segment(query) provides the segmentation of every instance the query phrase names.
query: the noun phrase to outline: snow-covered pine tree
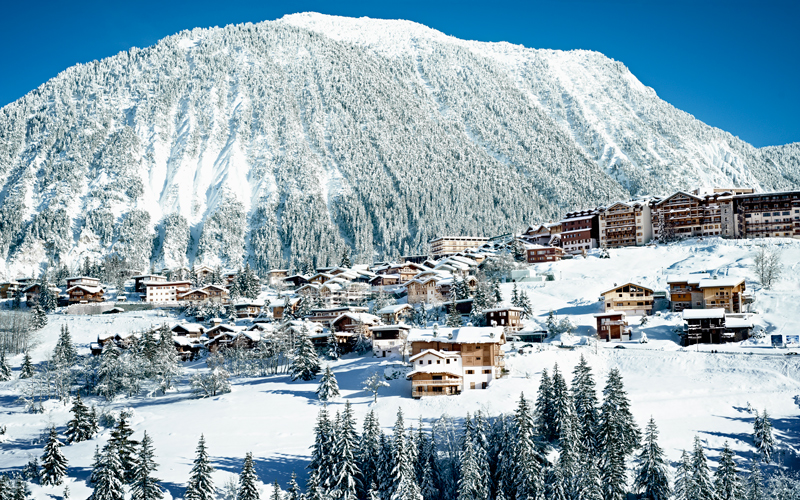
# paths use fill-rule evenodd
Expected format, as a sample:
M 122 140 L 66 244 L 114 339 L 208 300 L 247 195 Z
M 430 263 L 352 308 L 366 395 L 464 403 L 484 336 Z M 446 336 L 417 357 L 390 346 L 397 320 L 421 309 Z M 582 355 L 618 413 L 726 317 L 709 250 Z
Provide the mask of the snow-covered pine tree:
M 301 493 L 300 488 L 297 482 L 297 475 L 293 470 L 290 480 L 288 484 L 287 493 L 285 496 L 284 500 L 301 500 Z
M 476 462 L 479 470 L 490 472 L 481 474 L 481 481 L 480 486 L 481 496 L 488 498 L 493 488 L 492 482 L 491 469 L 489 458 L 490 447 L 489 438 L 489 426 L 487 420 L 479 409 L 475 414 L 473 421 L 473 428 L 472 430 Z
M 124 372 L 124 368 L 120 358 L 121 352 L 114 342 L 107 342 L 103 347 L 100 357 L 99 365 L 97 371 L 97 382 L 94 388 L 95 392 L 110 401 L 115 397 L 123 390 Z
M 65 432 L 66 440 L 67 444 L 84 441 L 90 439 L 93 435 L 89 418 L 89 408 L 82 402 L 79 394 L 75 396 L 71 410 L 73 417 L 67 424 L 67 428 Z
M 721 452 L 717 469 L 714 474 L 714 487 L 716 495 L 715 500 L 743 500 L 744 496 L 744 491 L 741 479 L 736 469 L 736 465 L 733 457 L 733 453 L 726 441 Z
M 59 439 L 55 427 L 51 427 L 49 434 L 48 440 L 45 446 L 42 458 L 41 478 L 40 480 L 41 484 L 47 486 L 60 485 L 66 475 L 67 469 L 67 461 L 60 449 L 63 446 Z
M 516 431 L 514 419 L 502 413 L 495 421 L 495 432 L 492 441 L 495 446 L 494 456 L 493 460 L 494 466 L 494 475 L 493 480 L 495 487 L 495 494 L 497 497 L 514 498 L 514 486 L 516 474 L 515 453 L 515 439 Z
M 0 381 L 6 381 L 11 380 L 12 376 L 11 369 L 7 363 L 5 355 L 5 350 L 0 350 Z
M 326 402 L 331 401 L 339 397 L 340 395 L 338 384 L 334 374 L 331 369 L 330 365 L 326 365 L 325 371 L 324 371 L 318 388 L 316 392 L 320 401 Z
M 174 343 L 170 329 L 165 325 L 159 330 L 157 335 L 152 367 L 153 375 L 158 385 L 158 390 L 164 393 L 174 387 L 174 382 L 181 370 L 180 361 Z
M 31 492 L 27 482 L 21 477 L 17 476 L 14 481 L 14 485 L 12 493 L 11 492 L 10 500 L 29 500 Z
M 304 381 L 309 381 L 314 379 L 320 370 L 320 363 L 315 349 L 309 337 L 302 332 L 298 337 L 293 359 L 290 368 L 290 372 L 293 380 L 300 379 Z
M 46 276 L 44 273 L 40 281 L 40 292 L 38 300 L 38 303 L 45 312 L 51 312 L 57 308 L 57 295 L 51 290 L 51 286 Z
M 467 433 L 464 437 L 463 445 L 460 460 L 460 472 L 458 484 L 458 500 L 479 500 L 488 498 L 483 493 L 481 486 L 481 476 L 486 472 L 479 469 L 476 459 L 475 454 L 473 438 L 469 433 L 469 429 L 467 426 Z
M 328 336 L 327 341 L 327 354 L 329 358 L 335 360 L 340 357 L 341 351 L 338 340 L 335 334 L 335 332 L 331 331 Z
M 516 283 L 514 283 L 512 290 L 511 304 L 515 307 L 521 307 L 520 304 L 520 297 L 518 288 Z
M 163 498 L 164 494 L 159 485 L 160 479 L 153 477 L 152 473 L 156 471 L 158 465 L 154 460 L 154 451 L 152 440 L 145 431 L 143 436 L 132 472 L 132 478 L 130 490 L 131 494 L 131 500 L 159 500 Z
M 448 313 L 447 315 L 446 326 L 454 328 L 462 327 L 462 321 L 461 316 L 457 309 L 456 304 L 454 299 L 448 306 Z
M 598 450 L 597 427 L 599 418 L 598 409 L 598 402 L 595 384 L 591 370 L 582 354 L 573 372 L 572 396 L 575 415 L 577 440 L 579 453 L 583 459 L 590 456 L 596 458 Z
M 627 486 L 626 456 L 632 453 L 639 446 L 640 432 L 634 420 L 630 410 L 630 403 L 624 390 L 621 376 L 615 367 L 610 372 L 604 389 L 598 429 L 600 438 L 602 462 L 601 468 L 606 500 L 620 500 L 625 498 Z
M 636 474 L 634 487 L 638 492 L 642 493 L 647 500 L 669 500 L 671 493 L 668 472 L 668 467 L 663 450 L 658 444 L 658 430 L 654 420 L 651 416 L 644 434 L 643 447 L 637 458 Z
M 529 298 L 526 291 L 523 289 L 520 293 L 519 304 L 520 302 L 519 308 L 520 306 L 523 310 L 521 313 L 521 318 L 524 319 L 530 318 L 533 314 L 533 307 Z
M 258 479 L 255 469 L 251 452 L 248 452 L 245 457 L 242 470 L 239 476 L 239 488 L 237 492 L 236 500 L 259 500 Z
M 381 432 L 379 442 L 380 450 L 378 463 L 380 464 L 377 475 L 378 479 L 377 486 L 377 491 L 379 498 L 385 499 L 390 497 L 394 490 L 394 479 L 392 472 L 395 467 L 395 457 L 390 440 L 385 433 Z
M 674 500 L 693 500 L 692 494 L 696 490 L 693 480 L 691 457 L 685 450 L 683 450 L 676 472 L 674 487 Z
M 774 439 L 772 433 L 772 427 L 771 420 L 765 408 L 760 416 L 756 411 L 756 417 L 754 421 L 753 443 L 760 455 L 761 459 L 764 463 L 769 464 L 774 450 Z
M 276 479 L 273 483 L 272 487 L 272 493 L 270 497 L 270 500 L 282 500 L 281 489 Z
M 694 446 L 691 461 L 692 484 L 693 488 L 689 497 L 691 500 L 714 500 L 715 493 L 713 484 L 711 480 L 710 472 L 703 448 L 699 437 L 695 435 L 694 442 Z
M 344 249 L 338 266 L 346 269 L 350 269 L 352 267 L 352 263 L 350 259 L 349 250 L 349 248 L 345 247 L 345 249 Z
M 22 473 L 22 477 L 29 481 L 34 482 L 40 481 L 41 476 L 38 457 L 31 457 L 23 469 Z
M 552 403 L 553 409 L 552 411 L 553 417 L 551 430 L 552 434 L 551 439 L 560 441 L 565 425 L 570 427 L 567 433 L 568 438 L 572 444 L 575 442 L 575 436 L 571 434 L 573 430 L 571 423 L 573 416 L 573 409 L 569 389 L 564 378 L 560 372 L 556 363 L 553 369 L 553 373 L 551 385 Z
M 120 462 L 118 452 L 113 444 L 109 443 L 104 447 L 102 456 L 98 465 L 93 471 L 93 475 L 95 486 L 89 500 L 124 500 L 124 489 L 123 485 L 125 473 Z
M 589 455 L 585 461 L 583 467 L 582 472 L 579 476 L 579 498 L 582 500 L 603 500 L 603 488 L 601 474 L 596 459 Z
M 215 471 L 210 462 L 206 448 L 204 436 L 201 435 L 196 452 L 196 456 L 191 470 L 189 479 L 184 497 L 187 500 L 215 500 L 215 490 L 211 475 Z
M 545 367 L 542 371 L 536 402 L 536 430 L 541 437 L 548 440 L 554 439 L 556 435 L 554 430 L 555 412 L 555 408 L 553 398 L 553 391 L 552 382 Z
M 393 487 L 393 491 L 391 491 L 390 500 L 421 500 L 421 494 L 415 477 L 411 454 L 408 449 L 408 445 L 402 410 L 398 408 L 396 423 L 393 430 L 392 443 L 392 448 L 394 456 L 393 467 L 391 474 Z
M 63 367 L 71 367 L 77 362 L 77 352 L 73 344 L 70 332 L 66 324 L 62 324 L 59 337 L 53 353 L 53 360 L 56 365 Z
M 332 466 L 335 432 L 331 424 L 326 406 L 323 406 L 320 410 L 317 418 L 317 422 L 314 430 L 315 434 L 315 442 L 312 447 L 311 460 L 307 467 L 310 471 L 307 487 L 307 491 L 317 488 L 323 493 L 327 493 L 334 483 Z
M 364 498 L 369 485 L 378 483 L 378 469 L 380 466 L 379 458 L 380 452 L 380 436 L 382 433 L 373 409 L 371 409 L 364 418 L 361 436 L 356 457 L 356 462 L 360 473 L 361 485 L 360 498 Z
M 744 500 L 766 500 L 763 484 L 763 478 L 758 460 L 751 460 L 751 467 L 749 476 L 747 478 L 744 488 Z
M 92 406 L 89 411 L 87 417 L 88 431 L 90 436 L 93 437 L 99 433 L 99 420 L 97 416 L 96 407 Z
M 131 439 L 133 432 L 128 422 L 129 416 L 126 411 L 121 411 L 116 425 L 112 431 L 108 442 L 116 449 L 121 466 L 124 472 L 124 479 L 126 483 L 132 480 L 132 474 L 136 458 L 136 449 L 139 444 L 136 440 Z
M 35 375 L 36 371 L 35 367 L 32 362 L 30 355 L 28 351 L 24 352 L 24 357 L 19 377 L 21 379 L 26 379 L 31 378 Z
M 515 499 L 520 500 L 539 500 L 544 493 L 544 481 L 542 476 L 541 463 L 545 461 L 540 455 L 536 447 L 535 436 L 536 430 L 530 406 L 522 393 L 515 414 L 517 434 L 515 437 L 516 445 L 515 461 L 517 469 L 517 474 L 515 480 Z
M 48 322 L 47 314 L 45 310 L 37 303 L 33 307 L 31 311 L 32 317 L 32 325 L 35 330 L 40 330 L 46 326 Z
M 89 484 L 96 484 L 99 478 L 100 472 L 102 468 L 102 456 L 100 450 L 99 445 L 96 445 L 93 456 L 92 465 L 92 470 L 89 477 Z
M 336 458 L 336 464 L 333 472 L 334 476 L 333 495 L 336 499 L 347 500 L 357 500 L 358 492 L 361 487 L 360 472 L 357 467 L 355 454 L 358 438 L 351 403 L 347 401 L 339 424 L 336 431 L 334 447 Z

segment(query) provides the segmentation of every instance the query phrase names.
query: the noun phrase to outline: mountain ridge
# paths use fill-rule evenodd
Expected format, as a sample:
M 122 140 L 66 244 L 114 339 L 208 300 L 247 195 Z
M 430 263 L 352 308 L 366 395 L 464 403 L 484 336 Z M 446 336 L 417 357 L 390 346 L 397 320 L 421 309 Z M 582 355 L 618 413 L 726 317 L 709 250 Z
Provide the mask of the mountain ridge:
M 17 101 L 0 109 L 0 254 L 7 277 L 35 271 L 48 261 L 70 263 L 117 254 L 136 267 L 189 265 L 193 261 L 236 267 L 247 260 L 259 270 L 310 263 L 333 264 L 346 249 L 361 261 L 426 251 L 427 240 L 444 232 L 493 234 L 518 230 L 524 224 L 552 218 L 569 209 L 697 185 L 750 185 L 763 190 L 797 188 L 800 178 L 798 146 L 784 145 L 760 150 L 667 104 L 618 62 L 592 51 L 559 52 L 499 43 L 462 41 L 413 22 L 343 18 L 305 13 L 265 22 L 179 32 L 146 49 L 134 48 L 103 60 L 71 67 Z

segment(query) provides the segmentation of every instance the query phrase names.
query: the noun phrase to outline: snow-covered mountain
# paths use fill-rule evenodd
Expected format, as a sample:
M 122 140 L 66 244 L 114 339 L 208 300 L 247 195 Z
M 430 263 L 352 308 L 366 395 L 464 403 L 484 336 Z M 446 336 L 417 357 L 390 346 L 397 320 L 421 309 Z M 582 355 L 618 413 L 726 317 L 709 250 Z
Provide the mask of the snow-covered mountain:
M 116 254 L 138 267 L 188 264 L 194 261 L 235 266 L 247 259 L 260 270 L 308 260 L 320 266 L 335 261 L 348 246 L 356 261 L 425 251 L 428 239 L 446 233 L 499 234 L 576 209 L 620 198 L 699 185 L 750 185 L 764 190 L 797 188 L 800 183 L 800 145 L 758 149 L 671 106 L 638 81 L 623 64 L 595 52 L 538 50 L 507 44 L 463 41 L 411 22 L 296 14 L 271 22 L 181 32 L 145 49 L 134 48 L 107 59 L 74 66 L 0 111 L 0 251 L 6 276 L 29 272 L 48 261 L 69 263 Z

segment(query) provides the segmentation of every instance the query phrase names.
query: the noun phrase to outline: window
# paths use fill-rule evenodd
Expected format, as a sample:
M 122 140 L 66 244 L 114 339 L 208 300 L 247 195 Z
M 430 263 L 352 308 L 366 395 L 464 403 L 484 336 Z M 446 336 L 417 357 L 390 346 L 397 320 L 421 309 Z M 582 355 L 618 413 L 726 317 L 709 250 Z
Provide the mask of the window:
M 471 382 L 470 385 L 470 389 L 474 389 L 476 388 L 476 384 L 475 382 Z
M 491 369 L 484 369 L 483 372 L 483 374 L 491 374 Z
M 480 361 L 481 359 L 481 357 L 476 357 L 475 359 L 476 361 Z
M 474 374 L 474 370 L 466 370 L 466 374 L 470 375 L 473 374 Z
M 419 364 L 423 364 L 423 360 L 419 360 Z
M 450 364 L 450 361 L 452 360 L 448 359 L 446 360 L 446 364 Z

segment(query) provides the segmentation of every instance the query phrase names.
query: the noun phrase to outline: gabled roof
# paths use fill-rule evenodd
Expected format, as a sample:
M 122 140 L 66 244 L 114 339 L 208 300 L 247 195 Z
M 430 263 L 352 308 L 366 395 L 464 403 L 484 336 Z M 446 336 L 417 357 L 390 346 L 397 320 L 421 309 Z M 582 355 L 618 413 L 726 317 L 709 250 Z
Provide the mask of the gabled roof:
M 188 332 L 197 333 L 202 333 L 204 328 L 202 325 L 195 323 L 178 323 L 172 327 L 171 331 L 175 331 L 177 329 L 182 329 Z
M 367 325 L 378 323 L 380 321 L 378 317 L 371 314 L 365 313 L 352 313 L 348 312 L 340 315 L 332 321 L 332 324 L 337 324 L 341 319 L 348 318 L 357 322 L 361 322 Z
M 667 197 L 655 201 L 655 205 L 660 205 L 668 201 L 674 197 L 678 195 L 684 195 L 688 197 L 693 198 L 699 201 L 703 201 L 703 198 L 699 196 L 683 191 L 678 191 Z
M 410 304 L 395 304 L 393 305 L 386 306 L 377 311 L 377 314 L 381 315 L 388 314 L 394 314 L 400 311 L 408 309 L 414 309 Z
M 433 349 L 426 349 L 408 359 L 412 362 L 424 356 L 429 354 L 438 357 L 442 359 L 451 358 L 455 358 L 460 357 L 460 353 L 455 351 L 441 351 Z
M 624 318 L 626 317 L 626 313 L 623 311 L 608 310 L 608 311 L 594 315 L 595 318 L 614 316 L 621 316 Z
M 67 289 L 67 293 L 69 293 L 76 289 L 80 289 L 90 294 L 94 294 L 103 292 L 105 290 L 101 287 L 97 286 L 92 286 L 76 285 Z
M 694 285 L 698 285 L 701 280 L 711 278 L 710 273 L 693 273 L 685 275 L 668 275 L 667 280 L 667 284 L 678 283 L 685 283 Z
M 438 342 L 455 344 L 474 343 L 505 343 L 504 327 L 472 327 L 466 326 L 458 328 L 438 328 L 438 331 L 427 329 L 412 329 L 409 334 L 408 340 L 411 342 Z
M 725 317 L 725 308 L 714 308 L 712 309 L 684 309 L 682 312 L 682 316 L 684 320 L 695 319 L 721 319 Z
M 700 281 L 698 285 L 701 289 L 705 288 L 722 287 L 734 287 L 739 285 L 746 281 L 744 278 L 736 277 L 723 277 L 715 279 L 704 279 Z
M 607 293 L 614 291 L 618 289 L 629 285 L 638 287 L 648 291 L 653 292 L 653 290 L 645 286 L 630 282 L 628 282 L 617 286 L 615 286 L 609 289 L 602 292 L 601 291 L 601 295 L 605 295 Z

